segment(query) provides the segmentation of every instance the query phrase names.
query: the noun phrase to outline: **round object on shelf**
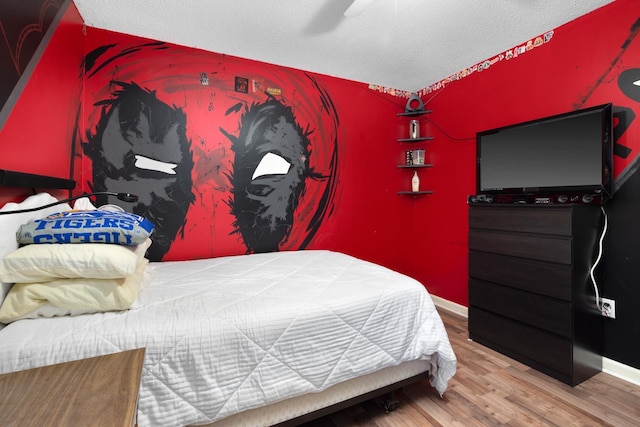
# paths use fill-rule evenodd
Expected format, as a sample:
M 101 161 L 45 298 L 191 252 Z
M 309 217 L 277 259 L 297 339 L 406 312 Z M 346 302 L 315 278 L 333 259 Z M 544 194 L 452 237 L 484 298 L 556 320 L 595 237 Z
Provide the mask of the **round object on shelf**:
M 405 107 L 405 112 L 408 113 L 419 112 L 424 111 L 424 104 L 422 100 L 417 94 L 418 93 L 413 93 L 408 100 Z

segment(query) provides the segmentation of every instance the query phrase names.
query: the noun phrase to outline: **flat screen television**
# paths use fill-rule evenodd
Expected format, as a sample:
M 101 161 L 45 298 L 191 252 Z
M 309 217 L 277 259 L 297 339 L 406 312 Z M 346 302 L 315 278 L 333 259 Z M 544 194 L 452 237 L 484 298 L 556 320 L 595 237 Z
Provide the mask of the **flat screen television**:
M 492 200 L 504 196 L 514 196 L 508 199 L 523 203 L 529 202 L 604 202 L 613 196 L 612 168 L 613 156 L 613 124 L 612 103 L 592 107 L 484 131 L 477 133 L 477 194 L 486 196 Z

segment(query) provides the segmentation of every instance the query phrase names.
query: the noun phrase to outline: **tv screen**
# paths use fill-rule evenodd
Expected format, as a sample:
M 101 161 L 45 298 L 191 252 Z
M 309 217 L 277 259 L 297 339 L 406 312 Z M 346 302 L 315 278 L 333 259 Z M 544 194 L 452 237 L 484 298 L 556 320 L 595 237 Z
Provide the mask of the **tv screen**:
M 485 131 L 477 132 L 477 194 L 508 195 L 540 195 L 551 196 L 564 194 L 575 197 L 585 195 L 594 196 L 604 201 L 613 196 L 612 179 L 612 158 L 613 152 L 612 129 L 613 121 L 611 103 Z

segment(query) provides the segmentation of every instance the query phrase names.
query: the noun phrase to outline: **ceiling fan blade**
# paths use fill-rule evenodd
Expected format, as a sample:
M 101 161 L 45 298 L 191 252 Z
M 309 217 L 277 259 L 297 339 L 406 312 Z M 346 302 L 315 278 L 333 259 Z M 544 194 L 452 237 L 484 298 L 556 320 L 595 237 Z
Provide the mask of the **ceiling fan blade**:
M 354 0 L 344 13 L 344 17 L 351 17 L 356 16 L 362 13 L 369 5 L 374 0 Z

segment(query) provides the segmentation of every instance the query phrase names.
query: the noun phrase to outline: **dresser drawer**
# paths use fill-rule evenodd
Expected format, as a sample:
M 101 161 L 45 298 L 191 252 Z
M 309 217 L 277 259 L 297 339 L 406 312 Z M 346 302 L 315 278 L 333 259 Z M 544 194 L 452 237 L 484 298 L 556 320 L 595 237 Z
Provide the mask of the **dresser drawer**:
M 472 279 L 469 284 L 469 305 L 483 309 L 538 328 L 566 337 L 571 339 L 572 323 L 571 303 L 504 286 Z
M 469 311 L 469 333 L 472 340 L 501 352 L 534 368 L 542 370 L 549 374 L 558 374 L 553 376 L 563 378 L 572 374 L 572 345 L 570 340 L 497 315 L 492 314 L 470 306 Z
M 469 250 L 481 251 L 543 261 L 553 262 L 570 265 L 572 260 L 572 251 L 571 238 L 561 238 L 530 235 L 521 235 L 473 229 L 469 231 Z
M 469 211 L 469 228 L 486 229 L 521 233 L 544 234 L 563 236 L 571 236 L 572 232 L 571 210 L 570 206 L 508 206 L 491 205 L 475 207 Z
M 559 264 L 532 260 L 503 255 L 484 252 L 469 251 L 469 277 L 508 286 L 567 301 L 571 301 L 572 296 L 571 277 L 572 271 L 570 265 Z
M 588 277 L 593 262 L 602 225 L 602 213 L 597 205 L 546 205 L 488 204 L 469 206 L 468 262 L 469 292 L 469 337 L 474 340 L 573 386 L 601 371 L 602 359 L 602 317 L 592 306 L 591 299 L 593 294 Z

